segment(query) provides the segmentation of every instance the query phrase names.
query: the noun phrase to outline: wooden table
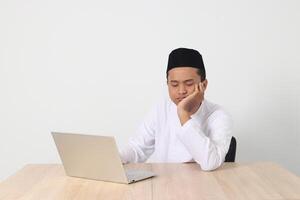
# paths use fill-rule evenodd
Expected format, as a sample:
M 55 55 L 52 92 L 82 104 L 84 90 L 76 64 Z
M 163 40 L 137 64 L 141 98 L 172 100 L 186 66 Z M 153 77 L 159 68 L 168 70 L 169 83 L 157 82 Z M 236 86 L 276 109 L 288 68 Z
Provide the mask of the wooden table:
M 62 199 L 83 200 L 103 199 L 108 200 L 112 199 L 119 200 L 119 199 L 156 200 L 182 199 L 187 200 L 192 199 L 199 200 L 204 199 L 241 200 L 245 199 L 262 200 L 269 200 L 273 199 L 280 200 L 300 200 L 300 178 L 274 163 L 263 162 L 247 164 L 226 163 L 220 168 L 214 171 L 210 172 L 201 171 L 199 167 L 194 163 L 180 164 L 132 164 L 125 166 L 128 168 L 135 168 L 146 169 L 154 171 L 158 176 L 154 178 L 128 185 L 69 177 L 65 175 L 62 165 L 56 164 L 33 164 L 27 165 L 15 174 L 0 184 L 0 199 L 11 200 L 11 199 L 26 200 L 30 199 L 39 200 L 58 200 Z

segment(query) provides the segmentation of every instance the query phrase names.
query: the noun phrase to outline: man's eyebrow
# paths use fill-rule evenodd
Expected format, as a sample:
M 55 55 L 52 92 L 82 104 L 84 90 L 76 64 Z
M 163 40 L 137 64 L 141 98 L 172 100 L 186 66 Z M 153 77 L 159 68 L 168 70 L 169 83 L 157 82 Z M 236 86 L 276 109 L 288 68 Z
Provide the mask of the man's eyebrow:
M 188 80 L 183 81 L 185 82 L 190 82 L 195 80 L 192 79 L 188 79 Z
M 192 82 L 193 81 L 194 83 L 194 79 L 188 79 L 183 81 L 184 83 L 188 82 Z M 182 81 L 174 80 L 170 80 L 170 82 L 175 83 L 181 82 Z

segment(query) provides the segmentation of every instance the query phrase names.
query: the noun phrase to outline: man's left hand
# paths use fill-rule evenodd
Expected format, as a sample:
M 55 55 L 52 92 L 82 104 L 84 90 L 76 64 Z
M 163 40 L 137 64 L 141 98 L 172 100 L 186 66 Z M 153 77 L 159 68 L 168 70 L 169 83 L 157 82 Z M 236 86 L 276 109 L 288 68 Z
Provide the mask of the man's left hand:
M 185 98 L 180 101 L 177 106 L 177 112 L 182 126 L 186 121 L 188 121 L 189 120 L 191 115 L 195 113 L 199 108 L 204 98 L 204 89 L 202 83 L 200 82 L 199 84 L 195 84 L 195 88 L 194 92 Z

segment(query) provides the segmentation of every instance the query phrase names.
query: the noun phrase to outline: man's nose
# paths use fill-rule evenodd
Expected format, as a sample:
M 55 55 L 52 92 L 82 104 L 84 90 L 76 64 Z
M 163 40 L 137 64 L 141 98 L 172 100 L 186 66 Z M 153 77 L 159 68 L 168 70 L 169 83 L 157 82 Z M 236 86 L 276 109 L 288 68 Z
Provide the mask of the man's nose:
M 184 85 L 180 85 L 179 88 L 179 94 L 182 94 L 180 95 L 185 94 L 187 93 L 187 91 Z

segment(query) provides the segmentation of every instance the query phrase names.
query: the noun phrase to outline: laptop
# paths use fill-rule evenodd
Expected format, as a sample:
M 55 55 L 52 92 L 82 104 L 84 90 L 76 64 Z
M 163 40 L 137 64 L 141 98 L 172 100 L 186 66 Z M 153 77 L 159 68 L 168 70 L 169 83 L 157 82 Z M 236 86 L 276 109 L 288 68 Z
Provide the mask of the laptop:
M 64 167 L 65 171 L 68 176 L 91 179 L 105 181 L 128 184 L 156 176 L 152 171 L 129 169 L 125 170 L 121 161 L 117 147 L 117 146 L 113 137 L 105 136 L 87 135 L 67 133 L 51 132 Z

